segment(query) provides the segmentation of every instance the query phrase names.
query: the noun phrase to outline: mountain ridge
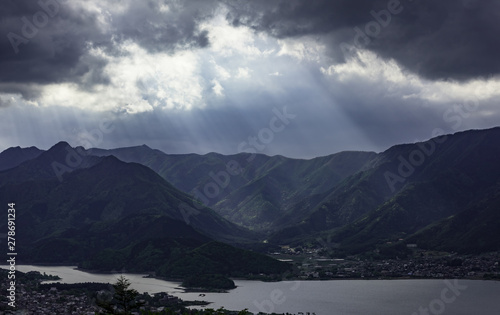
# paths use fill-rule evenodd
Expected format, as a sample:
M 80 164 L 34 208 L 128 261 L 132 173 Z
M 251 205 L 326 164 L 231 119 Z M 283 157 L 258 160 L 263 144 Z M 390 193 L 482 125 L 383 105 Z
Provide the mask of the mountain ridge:
M 279 232 L 273 238 L 273 242 L 285 242 L 293 237 L 306 238 L 315 235 L 328 238 L 339 244 L 342 250 L 354 253 L 373 249 L 384 243 L 406 238 L 428 225 L 452 215 L 456 215 L 485 198 L 484 192 L 495 188 L 500 180 L 500 167 L 497 162 L 500 158 L 500 127 L 485 130 L 459 133 L 442 138 L 433 139 L 418 143 L 395 146 L 380 154 L 371 168 L 347 179 L 318 204 L 304 223 Z M 421 144 L 437 141 L 432 153 L 424 155 Z M 388 172 L 399 179 L 397 187 L 393 187 L 386 177 Z M 423 163 L 410 163 L 412 154 L 424 157 Z M 370 200 L 370 196 L 376 196 L 377 200 Z M 346 215 L 354 215 L 358 210 L 358 214 L 350 218 Z M 494 222 L 499 228 L 500 222 Z
M 305 242 L 316 237 L 326 235 L 350 252 L 372 249 L 384 242 L 394 239 L 410 239 L 414 233 L 450 216 L 455 216 L 478 203 L 488 206 L 488 196 L 483 192 L 496 189 L 500 172 L 496 161 L 500 160 L 500 126 L 488 129 L 464 131 L 449 135 L 444 135 L 420 142 L 395 145 L 380 153 L 348 151 L 311 159 L 291 159 L 284 157 L 245 153 L 226 155 L 210 153 L 204 155 L 190 154 L 169 155 L 145 145 L 108 150 L 75 148 L 74 151 L 90 159 L 72 172 L 77 174 L 82 169 L 86 169 L 109 155 L 114 156 L 123 161 L 141 164 L 156 172 L 157 176 L 185 194 L 190 194 L 184 214 L 196 213 L 207 204 L 231 222 L 248 227 L 265 234 L 267 239 L 274 244 L 288 244 L 300 241 Z M 64 143 L 59 143 L 56 148 L 67 151 Z M 48 180 L 56 178 L 52 175 L 40 178 Z M 26 170 L 29 160 L 20 164 Z M 61 163 L 67 162 L 65 157 L 58 157 Z M 47 150 L 32 160 L 46 155 Z M 10 170 L 0 172 L 4 177 Z
M 47 176 L 45 167 L 50 157 L 61 159 L 60 154 L 67 151 L 66 144 L 60 143 L 39 157 L 30 161 L 27 167 L 23 164 L 0 174 L 0 201 L 4 203 L 14 203 L 16 210 L 16 239 L 21 245 L 16 248 L 23 263 L 56 263 L 77 264 L 82 268 L 102 271 L 127 270 L 134 272 L 154 271 L 160 276 L 190 276 L 199 272 L 196 261 L 201 261 L 213 267 L 208 272 L 232 276 L 244 276 L 249 273 L 279 274 L 289 269 L 288 264 L 279 262 L 266 256 L 225 245 L 219 242 L 248 242 L 254 234 L 223 219 L 210 209 L 201 205 L 190 213 L 183 213 L 182 205 L 194 204 L 192 197 L 178 190 L 149 168 L 141 164 L 124 162 L 113 156 L 92 158 L 96 163 L 92 165 L 86 164 L 64 175 L 62 182 L 53 174 Z M 207 244 L 219 248 L 224 259 L 232 262 L 232 268 L 223 268 L 222 259 L 202 253 L 197 249 Z M 31 178 L 8 183 L 3 178 L 14 176 L 20 178 L 26 175 L 26 169 L 37 169 L 42 173 Z M 249 259 L 248 266 L 233 257 L 239 252 Z M 0 228 L 7 229 L 5 222 Z M 256 268 L 255 263 L 262 265 Z

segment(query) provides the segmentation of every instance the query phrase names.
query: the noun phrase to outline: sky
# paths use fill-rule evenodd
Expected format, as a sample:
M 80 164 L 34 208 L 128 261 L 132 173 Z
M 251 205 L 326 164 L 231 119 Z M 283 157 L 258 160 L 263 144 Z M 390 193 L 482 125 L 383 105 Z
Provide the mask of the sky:
M 13 146 L 47 148 L 62 140 L 76 146 L 114 148 L 145 144 L 168 153 L 209 153 L 233 154 L 245 151 L 299 158 L 311 158 L 348 150 L 382 152 L 394 144 L 422 141 L 437 135 L 471 129 L 484 129 L 500 125 L 500 2 L 496 0 L 251 0 L 157 0 L 153 1 L 107 0 L 70 1 L 66 0 L 5 0 L 0 3 L 0 151 Z

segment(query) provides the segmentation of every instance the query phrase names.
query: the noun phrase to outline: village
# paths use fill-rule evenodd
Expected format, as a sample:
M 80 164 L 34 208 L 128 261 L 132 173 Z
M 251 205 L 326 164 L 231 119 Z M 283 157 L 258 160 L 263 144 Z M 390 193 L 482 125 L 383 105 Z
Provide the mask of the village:
M 382 259 L 378 260 L 362 258 L 358 256 L 349 256 L 342 258 L 331 258 L 326 248 L 307 249 L 301 248 L 282 247 L 281 251 L 272 253 L 272 257 L 294 264 L 296 268 L 296 273 L 287 275 L 287 279 L 295 278 L 300 280 L 323 279 L 377 279 L 410 278 L 424 279 L 428 278 L 467 279 L 493 279 L 500 280 L 500 253 L 496 252 L 479 255 L 461 255 L 454 253 L 443 253 L 420 250 L 414 245 L 410 245 L 413 251 L 413 256 L 406 258 Z
M 43 284 L 43 281 L 58 278 L 48 275 L 43 275 L 35 271 L 25 273 L 18 272 L 16 287 L 16 301 L 15 308 L 9 307 L 5 296 L 0 296 L 0 314 L 64 314 L 87 315 L 99 314 L 102 309 L 97 306 L 96 300 L 99 299 L 103 300 L 110 296 L 111 285 L 106 283 L 80 283 L 74 284 L 52 283 Z M 175 310 L 181 309 L 188 304 L 201 305 L 207 304 L 203 302 L 198 302 L 186 303 L 177 297 L 168 294 L 163 292 L 152 294 L 145 293 L 137 295 L 137 301 L 142 304 L 141 310 L 159 312 L 164 311 L 167 307 Z M 7 287 L 6 283 L 0 283 L 0 290 L 6 293 Z M 7 272 L 5 269 L 0 269 L 0 276 Z
M 477 256 L 430 252 L 415 249 L 413 257 L 405 259 L 399 259 L 369 260 L 354 256 L 341 258 L 331 258 L 325 255 L 325 249 L 310 249 L 283 247 L 280 252 L 271 253 L 273 257 L 292 263 L 295 271 L 284 275 L 283 280 L 328 280 L 351 279 L 465 279 L 500 280 L 500 253 L 496 252 L 484 254 Z M 7 314 L 65 314 L 94 315 L 101 310 L 96 304 L 96 300 L 110 294 L 110 284 L 99 283 L 65 284 L 58 283 L 42 284 L 43 280 L 54 279 L 49 275 L 42 275 L 37 272 L 31 272 L 24 274 L 18 274 L 16 285 L 16 305 L 15 310 L 7 306 L 7 297 L 1 296 L 0 312 Z M 181 309 L 187 304 L 178 298 L 165 293 L 159 293 L 151 295 L 145 293 L 138 296 L 138 301 L 144 304 L 141 309 L 151 311 L 160 312 L 167 308 Z M 9 284 L 5 281 L 0 284 L 0 289 L 6 293 Z M 0 269 L 0 273 L 7 273 L 6 269 Z

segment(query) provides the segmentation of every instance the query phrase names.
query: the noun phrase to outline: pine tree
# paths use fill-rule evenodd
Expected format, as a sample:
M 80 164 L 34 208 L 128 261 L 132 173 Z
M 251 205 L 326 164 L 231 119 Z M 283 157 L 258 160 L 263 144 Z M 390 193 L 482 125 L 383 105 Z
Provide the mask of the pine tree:
M 131 285 L 130 281 L 122 275 L 117 279 L 117 283 L 113 284 L 114 292 L 112 299 L 109 301 L 97 301 L 97 305 L 105 311 L 99 314 L 105 315 L 112 314 L 119 314 L 126 315 L 131 314 L 132 311 L 140 308 L 144 303 L 136 301 L 136 298 L 139 294 L 137 290 L 133 289 L 129 289 L 130 284 Z

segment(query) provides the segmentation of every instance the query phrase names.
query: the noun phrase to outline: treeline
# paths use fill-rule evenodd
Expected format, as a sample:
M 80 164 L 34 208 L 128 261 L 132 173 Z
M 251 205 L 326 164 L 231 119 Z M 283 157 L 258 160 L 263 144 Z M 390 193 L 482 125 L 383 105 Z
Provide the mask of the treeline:
M 213 290 L 228 290 L 236 288 L 234 281 L 222 275 L 218 274 L 214 274 L 210 275 L 200 275 L 192 276 L 187 278 L 182 282 L 182 286 L 188 288 L 199 288 Z

